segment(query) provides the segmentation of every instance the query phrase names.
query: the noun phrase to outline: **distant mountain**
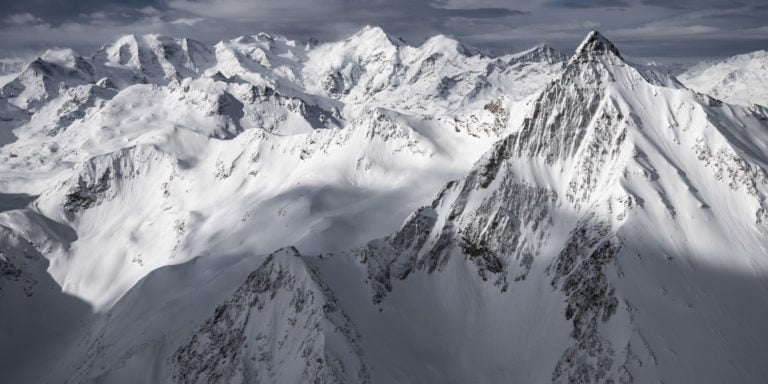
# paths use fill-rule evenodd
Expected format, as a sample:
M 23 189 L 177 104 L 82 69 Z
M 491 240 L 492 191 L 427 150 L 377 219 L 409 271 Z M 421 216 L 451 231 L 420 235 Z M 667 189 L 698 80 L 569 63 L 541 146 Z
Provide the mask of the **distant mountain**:
M 690 88 L 730 103 L 748 106 L 752 104 L 759 104 L 763 106 L 768 106 L 768 51 L 763 50 L 735 56 L 721 60 L 704 62 L 681 74 L 678 78 Z
M 627 64 L 616 46 L 597 32 L 590 33 L 569 59 L 545 44 L 519 54 L 491 57 L 472 53 L 456 41 L 439 35 L 414 48 L 369 26 L 344 41 L 320 44 L 260 34 L 208 46 L 188 40 L 154 36 L 125 36 L 88 59 L 60 50 L 30 63 L 18 77 L 1 89 L 0 127 L 6 134 L 0 153 L 0 303 L 14 312 L 0 317 L 0 367 L 10 382 L 218 383 L 329 382 L 334 383 L 469 382 L 644 383 L 648 382 L 761 383 L 768 377 L 765 324 L 768 307 L 768 109 L 737 106 L 691 90 L 669 75 Z

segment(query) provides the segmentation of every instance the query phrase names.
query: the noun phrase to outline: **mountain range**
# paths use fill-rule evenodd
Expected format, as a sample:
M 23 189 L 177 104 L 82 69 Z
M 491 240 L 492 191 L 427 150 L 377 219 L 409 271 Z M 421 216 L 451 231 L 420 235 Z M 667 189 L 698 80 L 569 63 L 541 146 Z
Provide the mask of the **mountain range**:
M 0 316 L 0 369 L 10 382 L 124 383 L 469 382 L 643 383 L 647 382 L 758 383 L 768 380 L 768 334 L 762 331 L 768 314 L 768 111 L 759 93 L 746 91 L 760 53 L 693 68 L 678 77 L 626 62 L 616 46 L 596 31 L 589 34 L 570 58 L 544 44 L 520 53 L 494 57 L 474 52 L 450 37 L 436 36 L 414 47 L 376 27 L 366 27 L 344 41 L 323 43 L 259 34 L 213 44 L 156 35 L 124 36 L 87 58 L 69 50 L 47 51 L 2 86 L 0 104 L 0 303 L 11 310 Z

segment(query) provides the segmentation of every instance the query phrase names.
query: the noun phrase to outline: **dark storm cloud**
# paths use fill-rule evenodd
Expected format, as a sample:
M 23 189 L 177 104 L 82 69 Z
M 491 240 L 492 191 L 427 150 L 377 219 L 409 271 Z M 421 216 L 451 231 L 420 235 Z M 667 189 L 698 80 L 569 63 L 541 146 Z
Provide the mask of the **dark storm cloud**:
M 540 42 L 548 42 L 567 53 L 571 52 L 588 30 L 598 29 L 615 42 L 626 56 L 661 57 L 677 60 L 715 57 L 768 48 L 768 5 L 762 0 L 578 0 L 237 0 L 59 0 L 36 0 L 16 1 L 0 0 L 0 57 L 30 55 L 50 47 L 71 47 L 88 55 L 101 45 L 127 33 L 160 33 L 175 36 L 187 36 L 210 43 L 223 39 L 265 31 L 297 39 L 317 38 L 328 41 L 346 37 L 365 25 L 378 25 L 394 36 L 415 44 L 432 35 L 439 33 L 455 36 L 469 45 L 500 53 L 524 49 Z

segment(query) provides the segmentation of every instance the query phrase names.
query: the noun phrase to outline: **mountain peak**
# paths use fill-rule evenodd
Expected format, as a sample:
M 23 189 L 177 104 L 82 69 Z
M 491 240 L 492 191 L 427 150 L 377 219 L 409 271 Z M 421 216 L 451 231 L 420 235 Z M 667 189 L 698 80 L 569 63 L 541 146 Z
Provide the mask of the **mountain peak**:
M 621 55 L 613 43 L 606 38 L 597 31 L 593 29 L 585 38 L 576 50 L 576 56 L 581 56 L 589 53 L 604 54 L 609 52 L 621 58 Z
M 548 43 L 547 42 L 543 42 L 529 49 L 529 51 L 558 51 Z
M 66 48 L 64 49 L 50 49 L 46 50 L 44 54 L 40 56 L 40 59 L 49 62 L 60 64 L 67 67 L 73 67 L 75 64 L 79 56 L 76 52 L 71 49 Z
M 381 28 L 377 26 L 366 25 L 356 33 L 352 36 L 351 36 L 349 40 L 363 41 L 372 43 L 373 44 L 384 44 L 388 43 L 396 46 L 405 45 L 403 42 L 397 39 L 394 39 Z
M 459 41 L 446 35 L 438 34 L 430 37 L 421 44 L 420 48 L 426 51 L 435 52 L 456 52 L 463 55 L 470 55 L 469 50 Z

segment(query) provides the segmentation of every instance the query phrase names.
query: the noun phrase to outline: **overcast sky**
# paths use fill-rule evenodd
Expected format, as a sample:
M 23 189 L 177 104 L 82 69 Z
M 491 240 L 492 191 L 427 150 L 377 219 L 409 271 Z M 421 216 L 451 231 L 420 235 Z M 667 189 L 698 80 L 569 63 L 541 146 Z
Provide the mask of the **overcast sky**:
M 625 56 L 671 62 L 687 62 L 730 55 L 768 48 L 768 0 L 432 0 L 75 0 L 0 0 L 0 57 L 28 57 L 50 47 L 70 47 L 88 56 L 101 45 L 127 33 L 158 33 L 195 38 L 208 43 L 262 31 L 299 39 L 317 38 L 324 41 L 346 37 L 367 24 L 380 26 L 393 36 L 400 37 L 413 44 L 419 44 L 425 37 L 439 33 L 454 36 L 468 45 L 498 53 L 518 51 L 541 42 L 548 42 L 565 53 L 570 53 L 589 30 L 597 29 L 616 44 Z

